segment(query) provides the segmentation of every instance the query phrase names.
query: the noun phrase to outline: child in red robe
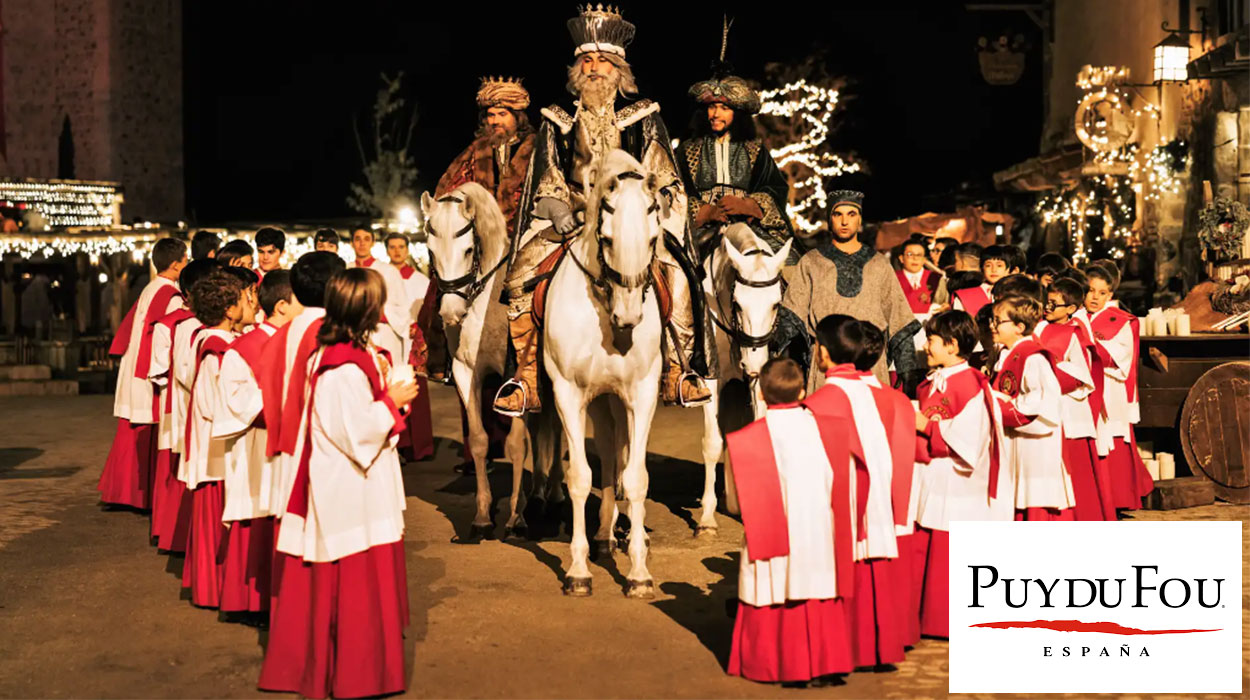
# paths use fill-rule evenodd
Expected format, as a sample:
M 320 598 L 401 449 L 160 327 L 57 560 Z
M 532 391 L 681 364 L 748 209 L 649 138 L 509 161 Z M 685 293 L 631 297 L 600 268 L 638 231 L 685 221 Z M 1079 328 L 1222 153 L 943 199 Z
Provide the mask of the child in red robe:
M 273 462 L 265 453 L 267 436 L 263 413 L 263 395 L 260 388 L 261 356 L 265 346 L 275 332 L 303 310 L 291 292 L 289 271 L 275 269 L 266 274 L 258 288 L 258 301 L 265 319 L 231 344 L 221 360 L 219 405 L 213 421 L 213 437 L 224 442 L 225 466 L 223 520 L 230 529 L 219 554 L 223 564 L 220 609 L 226 612 L 260 612 L 268 610 L 270 597 L 270 573 L 273 555 L 273 518 L 270 511 Z
M 910 624 L 905 615 L 909 591 L 896 585 L 903 576 L 898 564 L 897 527 L 905 524 L 915 450 L 914 413 L 905 397 L 866 378 L 857 365 L 874 363 L 881 352 L 874 333 L 870 342 L 864 328 L 868 325 L 846 315 L 829 315 L 817 324 L 816 362 L 825 375 L 825 384 L 803 403 L 817 414 L 849 422 L 869 477 L 866 508 L 858 513 L 863 525 L 855 545 L 855 596 L 850 607 L 851 636 L 856 667 L 871 667 L 902 662 Z M 901 430 L 896 430 L 895 414 L 901 412 Z M 894 457 L 896 451 L 901 459 L 897 472 Z
M 109 353 L 120 358 L 113 414 L 119 420 L 116 433 L 97 486 L 102 502 L 139 509 L 151 508 L 152 473 L 157 455 L 157 389 L 149 377 L 153 331 L 157 321 L 183 304 L 176 280 L 187 263 L 186 243 L 172 238 L 162 238 L 153 245 L 151 258 L 157 274 L 146 286 L 118 329 Z
M 977 328 L 966 312 L 951 310 L 935 314 L 926 324 L 927 342 L 925 350 L 931 373 L 917 390 L 919 409 L 915 416 L 918 435 L 917 457 L 920 464 L 917 503 L 913 585 L 920 585 L 920 626 L 923 635 L 945 638 L 949 636 L 949 522 L 957 520 L 1012 520 L 1014 516 L 1014 488 L 1009 471 L 1002 468 L 1001 444 L 997 436 L 998 410 L 986 377 L 966 363 L 976 344 Z
M 250 304 L 245 283 L 235 274 L 222 270 L 215 270 L 196 283 L 193 289 L 196 315 L 203 325 L 193 342 L 195 370 L 190 382 L 190 400 L 186 431 L 183 475 L 192 499 L 183 585 L 191 590 L 191 602 L 196 606 L 215 608 L 220 604 L 222 566 L 217 554 L 227 531 L 222 521 L 225 467 L 224 444 L 212 439 L 212 423 L 219 404 L 221 358 L 235 337 L 235 330 L 243 323 Z M 235 268 L 255 277 L 248 268 Z
M 177 526 L 177 516 L 186 488 L 177 477 L 182 450 L 178 435 L 184 431 L 184 422 L 175 418 L 174 407 L 182 408 L 183 403 L 174 399 L 183 393 L 179 384 L 173 377 L 173 346 L 176 330 L 186 324 L 198 324 L 191 309 L 190 291 L 196 282 L 218 265 L 212 258 L 192 260 L 181 272 L 178 282 L 184 298 L 182 306 L 161 318 L 154 327 L 149 377 L 159 389 L 158 453 L 153 478 L 151 524 L 150 534 L 160 550 L 181 553 L 185 551 L 185 526 L 179 530 Z
M 389 382 L 389 364 L 370 346 L 369 337 L 378 326 L 387 294 L 383 279 L 374 270 L 354 268 L 336 274 L 329 282 L 325 300 L 326 309 L 308 379 L 306 412 L 298 468 L 278 537 L 278 550 L 289 557 L 280 577 L 276 577 L 277 599 L 259 685 L 264 690 L 295 692 L 312 698 L 379 696 L 405 690 L 403 633 L 406 611 L 406 581 L 403 572 L 404 490 L 396 444 L 404 423 L 398 411 L 417 396 L 415 381 Z
M 1076 315 L 1086 326 L 1101 352 L 1104 363 L 1103 403 L 1106 414 L 1104 431 L 1112 446 L 1105 461 L 1106 472 L 1110 480 L 1110 498 L 1115 509 L 1140 509 L 1142 498 L 1153 490 L 1153 480 L 1143 463 L 1137 448 L 1133 426 L 1141 419 L 1137 395 L 1137 371 L 1139 360 L 1139 321 L 1134 315 L 1120 308 L 1112 297 L 1119 282 L 1119 272 L 1113 262 L 1094 263 L 1086 268 L 1087 290 L 1083 307 Z
M 1035 327 L 1033 335 L 1050 354 L 1056 365 L 1056 375 L 1064 392 L 1061 400 L 1063 441 L 1063 460 L 1072 480 L 1075 500 L 1074 513 L 1075 520 L 1103 520 L 1116 518 L 1110 500 L 1110 483 L 1100 483 L 1097 466 L 1109 450 L 1109 445 L 1099 445 L 1097 441 L 1097 426 L 1101 419 L 1103 370 L 1091 338 L 1083 325 L 1071 318 L 1084 300 L 1084 288 L 1077 280 L 1067 277 L 1055 277 L 1046 290 L 1045 318 Z
M 847 444 L 851 434 L 847 423 L 815 415 L 798 403 L 804 398 L 805 374 L 792 359 L 774 359 L 765 364 L 760 375 L 760 389 L 768 410 L 764 417 L 726 437 L 746 539 L 740 557 L 739 601 L 727 673 L 763 682 L 806 682 L 853 671 L 854 663 L 848 627 L 848 601 L 854 593 L 854 544 L 856 540 L 855 460 Z M 867 481 L 867 472 L 861 472 L 859 481 Z
M 1002 415 L 999 437 L 1003 439 L 1015 485 L 1016 520 L 1073 520 L 1075 500 L 1072 482 L 1063 462 L 1062 393 L 1049 353 L 1031 335 L 1042 315 L 1042 303 L 1034 297 L 1013 295 L 1001 298 L 993 304 L 993 341 L 1001 348 L 991 380 Z

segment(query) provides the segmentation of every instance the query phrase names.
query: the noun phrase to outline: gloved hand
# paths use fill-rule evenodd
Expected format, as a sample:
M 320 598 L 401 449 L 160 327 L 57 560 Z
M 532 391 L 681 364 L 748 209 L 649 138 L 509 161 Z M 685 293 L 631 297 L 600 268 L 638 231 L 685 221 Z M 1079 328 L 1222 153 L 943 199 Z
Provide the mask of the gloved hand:
M 694 223 L 698 229 L 713 221 L 727 223 L 727 218 L 725 212 L 718 206 L 714 204 L 703 204 L 697 212 Z
M 572 232 L 576 227 L 576 222 L 568 205 L 561 200 L 549 197 L 540 198 L 535 207 L 535 214 L 540 217 L 551 221 L 558 234 L 566 235 Z
M 725 195 L 720 199 L 719 204 L 722 209 L 727 213 L 731 215 L 748 217 L 757 220 L 763 218 L 763 212 L 759 204 L 752 199 L 729 195 Z

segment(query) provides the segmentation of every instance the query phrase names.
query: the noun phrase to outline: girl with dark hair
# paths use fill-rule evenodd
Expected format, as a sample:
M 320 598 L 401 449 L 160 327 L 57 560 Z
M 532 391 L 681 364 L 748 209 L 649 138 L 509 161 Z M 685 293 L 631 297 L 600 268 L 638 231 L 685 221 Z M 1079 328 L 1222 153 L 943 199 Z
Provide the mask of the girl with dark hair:
M 418 389 L 410 377 L 393 377 L 390 366 L 368 343 L 382 313 L 387 294 L 382 278 L 373 270 L 354 268 L 335 274 L 326 288 L 326 316 L 317 337 L 319 345 L 308 382 L 307 418 L 291 499 L 278 536 L 277 550 L 284 560 L 259 687 L 265 690 L 296 692 L 307 697 L 361 697 L 396 693 L 405 690 L 403 631 L 407 623 L 408 607 L 403 545 L 404 491 L 396 442 L 404 422 L 399 410 L 414 400 Z

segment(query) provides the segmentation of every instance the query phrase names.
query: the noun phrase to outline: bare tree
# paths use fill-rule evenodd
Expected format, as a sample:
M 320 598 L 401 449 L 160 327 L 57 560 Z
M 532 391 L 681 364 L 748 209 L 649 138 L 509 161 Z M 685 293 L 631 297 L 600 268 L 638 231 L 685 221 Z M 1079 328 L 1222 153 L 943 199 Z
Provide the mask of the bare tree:
M 392 78 L 385 73 L 381 74 L 382 88 L 378 91 L 373 109 L 371 153 L 366 152 L 359 125 L 354 122 L 353 127 L 361 159 L 365 184 L 351 183 L 347 202 L 355 211 L 375 217 L 392 216 L 401 205 L 415 201 L 415 184 L 418 170 L 409 151 L 418 116 L 416 106 L 405 110 L 406 102 L 401 95 L 402 70 Z

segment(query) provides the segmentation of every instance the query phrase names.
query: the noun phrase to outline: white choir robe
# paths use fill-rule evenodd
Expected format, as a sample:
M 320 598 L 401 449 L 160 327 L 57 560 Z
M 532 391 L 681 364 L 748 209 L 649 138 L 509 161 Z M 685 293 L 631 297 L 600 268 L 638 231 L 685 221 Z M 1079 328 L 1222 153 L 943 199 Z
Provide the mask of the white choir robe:
M 752 562 L 745 542 L 740 557 L 739 598 L 744 603 L 758 607 L 782 604 L 789 600 L 830 599 L 838 597 L 832 511 L 831 507 L 833 474 L 815 419 L 805 408 L 771 409 L 766 414 L 779 476 L 789 533 L 789 555 Z
M 172 427 L 172 416 L 164 411 L 165 396 L 171 389 L 170 375 L 170 351 L 172 340 L 170 329 L 159 322 L 154 328 L 153 333 L 149 374 L 150 381 L 159 388 L 161 398 L 157 406 L 158 418 L 158 450 L 172 450 L 173 444 Z
M 295 455 L 280 453 L 271 461 L 272 477 L 272 484 L 269 490 L 271 497 L 268 512 L 280 520 L 285 514 L 299 463 L 299 450 L 303 443 L 307 423 L 306 416 L 300 412 Z M 289 329 L 283 354 L 284 355 L 282 396 L 284 401 L 288 394 L 294 366 L 301 340 L 312 324 L 325 317 L 325 309 L 318 307 L 308 307 L 288 323 Z M 302 390 L 307 394 L 307 387 Z
M 1077 335 L 1073 334 L 1062 358 L 1057 359 L 1057 368 L 1080 383 L 1079 388 L 1063 395 L 1061 399 L 1063 436 L 1067 439 L 1089 438 L 1095 440 L 1099 455 L 1104 456 L 1109 452 L 1111 445 L 1109 438 L 1100 439 L 1093 408 L 1090 402 L 1095 387 L 1092 372 L 1092 366 L 1088 351 L 1082 346 Z M 1043 329 L 1049 324 L 1043 319 L 1035 328 L 1033 336 L 1040 343 Z
M 192 337 L 204 325 L 197 319 L 189 319 L 175 328 L 173 336 L 172 363 L 169 373 L 171 380 L 169 384 L 173 393 L 171 397 L 170 433 L 170 448 L 175 453 L 185 456 L 186 452 L 185 437 L 186 422 L 190 413 L 190 383 L 194 376 L 195 362 Z M 187 483 L 185 460 L 180 460 L 177 477 L 180 481 Z
M 864 523 L 865 531 L 863 539 L 857 539 L 854 548 L 854 559 L 897 558 L 898 552 L 892 502 L 893 464 L 890 443 L 870 387 L 863 380 L 831 377 L 825 381 L 839 388 L 846 394 L 851 408 L 854 423 L 853 428 L 857 432 L 864 454 L 869 480 L 869 489 Z M 856 493 L 854 483 L 851 492 Z M 856 473 L 852 470 L 852 480 Z
M 132 424 L 153 424 L 158 422 L 158 416 L 154 411 L 154 386 L 147 376 L 140 378 L 135 376 L 141 349 L 143 330 L 157 292 L 165 287 L 177 288 L 176 282 L 158 275 L 144 287 L 135 306 L 130 338 L 127 348 L 120 360 L 113 412 L 114 417 L 125 419 Z M 179 296 L 169 297 L 165 309 L 156 310 L 155 318 L 160 318 L 182 306 L 183 302 Z
M 1001 435 L 1015 484 L 1015 509 L 1034 508 L 1068 509 L 1075 505 L 1073 485 L 1063 460 L 1062 393 L 1047 356 L 1039 352 L 1025 359 L 1019 392 L 1014 398 L 998 392 L 995 397 L 1013 406 L 1019 413 L 1035 417 L 1032 421 L 1018 427 L 1004 428 Z M 999 355 L 996 371 L 1000 371 L 1010 352 L 1006 350 Z
M 374 400 L 372 388 L 363 370 L 351 363 L 330 369 L 319 376 L 312 402 L 309 467 L 309 501 L 306 519 L 287 511 L 278 535 L 277 550 L 310 562 L 330 562 L 382 545 L 403 540 L 405 497 L 397 445 L 398 437 L 391 434 L 395 419 L 386 403 Z M 311 361 L 320 362 L 320 352 Z
M 221 361 L 219 398 L 221 402 L 213 421 L 213 437 L 223 441 L 225 461 L 225 492 L 223 514 L 223 522 L 262 518 L 271 514 L 274 461 L 266 456 L 267 430 L 252 425 L 263 409 L 261 389 L 251 367 L 235 349 L 228 349 Z M 272 336 L 277 328 L 264 323 L 260 331 Z
M 964 520 L 1014 520 L 1014 487 L 1011 470 L 1001 449 L 997 491 L 993 499 L 989 498 L 989 487 L 991 435 L 994 425 L 1001 425 L 1001 417 L 995 403 L 993 423 L 982 396 L 976 396 L 967 402 L 962 410 L 951 418 L 938 420 L 938 430 L 952 453 L 952 457 L 934 457 L 929 463 L 920 465 L 918 472 L 920 486 L 917 492 L 915 522 L 926 529 L 949 531 L 949 522 Z M 944 392 L 948 379 L 970 369 L 966 362 L 931 372 L 930 378 L 937 392 Z
M 412 321 L 408 296 L 405 283 L 399 271 L 388 262 L 371 259 L 371 263 L 363 264 L 358 260 L 356 265 L 370 268 L 381 274 L 386 285 L 387 297 L 384 309 L 384 321 L 380 323 L 371 338 L 373 344 L 389 353 L 393 364 L 406 363 L 410 344 L 409 331 Z
M 423 306 L 430 282 L 429 278 L 418 270 L 414 269 L 411 275 L 403 280 L 409 304 L 409 317 L 410 323 L 415 323 Z M 401 362 L 407 363 L 411 353 L 411 338 L 405 333 L 405 354 Z
M 225 480 L 225 447 L 223 441 L 213 439 L 213 420 L 220 402 L 220 357 L 208 354 L 200 364 L 193 378 L 194 388 L 187 420 L 192 422 L 192 430 L 180 468 L 180 475 L 185 474 L 186 478 L 182 479 L 192 490 L 205 483 Z M 209 337 L 220 337 L 228 343 L 234 339 L 234 335 L 228 331 L 213 329 L 205 329 L 197 337 L 193 347 L 196 354 Z
M 1104 401 L 1107 417 L 1104 423 L 1111 438 L 1121 438 L 1128 442 L 1131 426 L 1140 421 L 1140 408 L 1137 400 L 1129 401 L 1127 384 L 1129 372 L 1137 352 L 1130 325 L 1127 322 L 1113 338 L 1102 340 L 1096 339 L 1112 359 L 1112 363 L 1104 368 Z M 1086 323 L 1091 323 L 1111 307 L 1110 302 L 1103 310 L 1091 316 L 1086 315 Z

